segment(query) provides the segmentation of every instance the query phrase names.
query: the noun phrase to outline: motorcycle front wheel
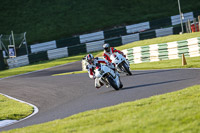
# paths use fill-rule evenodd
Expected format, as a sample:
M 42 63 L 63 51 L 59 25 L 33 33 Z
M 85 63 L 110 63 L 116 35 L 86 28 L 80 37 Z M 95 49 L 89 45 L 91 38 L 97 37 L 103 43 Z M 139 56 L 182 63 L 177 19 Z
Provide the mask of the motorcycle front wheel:
M 113 79 L 109 76 L 107 78 L 108 83 L 116 90 L 119 90 L 119 88 Z
M 127 73 L 129 74 L 127 75 L 132 75 L 132 74 L 128 66 L 124 61 L 122 64 L 122 65 L 124 69 L 126 72 Z

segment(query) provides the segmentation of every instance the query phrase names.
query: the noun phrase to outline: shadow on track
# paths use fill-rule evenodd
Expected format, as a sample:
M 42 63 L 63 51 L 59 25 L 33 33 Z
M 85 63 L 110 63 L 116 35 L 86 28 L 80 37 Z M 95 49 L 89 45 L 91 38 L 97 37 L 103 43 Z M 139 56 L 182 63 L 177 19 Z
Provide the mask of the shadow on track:
M 173 80 L 171 80 L 163 82 L 153 83 L 149 84 L 145 84 L 136 86 L 126 87 L 119 90 L 125 90 L 138 88 L 142 87 L 151 86 L 163 84 L 167 84 L 168 83 L 181 81 L 191 79 L 189 78 L 185 79 Z
M 133 75 L 131 76 L 143 75 L 147 74 L 158 73 L 171 71 L 175 71 L 177 69 L 172 69 L 168 70 L 148 70 L 151 72 L 144 71 L 146 72 L 143 72 L 139 73 L 141 72 L 134 74 L 134 72 L 133 70 Z M 137 72 L 137 71 L 136 70 L 136 72 Z

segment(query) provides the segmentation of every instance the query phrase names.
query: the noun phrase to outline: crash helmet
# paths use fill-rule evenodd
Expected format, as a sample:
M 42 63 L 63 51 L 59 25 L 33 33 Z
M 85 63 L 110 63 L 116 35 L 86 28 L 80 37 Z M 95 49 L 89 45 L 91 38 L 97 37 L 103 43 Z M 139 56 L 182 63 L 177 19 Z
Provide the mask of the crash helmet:
M 88 54 L 87 56 L 86 54 L 86 60 L 89 64 L 93 64 L 94 60 L 94 56 L 92 54 Z
M 106 42 L 103 46 L 103 47 L 106 52 L 110 52 L 110 45 L 107 43 Z

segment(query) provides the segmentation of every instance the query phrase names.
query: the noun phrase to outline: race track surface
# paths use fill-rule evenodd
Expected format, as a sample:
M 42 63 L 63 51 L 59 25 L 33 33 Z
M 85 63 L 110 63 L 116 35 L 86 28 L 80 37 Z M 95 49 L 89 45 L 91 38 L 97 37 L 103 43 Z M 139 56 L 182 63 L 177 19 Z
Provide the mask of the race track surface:
M 54 68 L 32 73 L 14 77 L 0 80 L 0 93 L 8 95 L 35 105 L 39 108 L 39 112 L 35 115 L 25 120 L 12 125 L 6 127 L 0 128 L 0 131 L 13 129 L 41 123 L 67 117 L 71 115 L 79 113 L 87 110 L 96 109 L 121 103 L 149 97 L 151 96 L 165 93 L 179 90 L 193 85 L 200 84 L 200 69 L 180 69 L 162 70 L 132 71 L 133 75 L 129 76 L 121 75 L 121 79 L 124 86 L 122 90 L 116 91 L 111 88 L 107 88 L 104 86 L 97 90 L 94 86 L 94 80 L 90 80 L 87 73 L 79 74 L 68 75 L 58 76 L 52 76 L 52 74 L 56 74 L 63 73 L 71 71 L 77 71 L 81 70 L 81 62 L 74 62 L 76 63 L 69 64 L 62 66 Z

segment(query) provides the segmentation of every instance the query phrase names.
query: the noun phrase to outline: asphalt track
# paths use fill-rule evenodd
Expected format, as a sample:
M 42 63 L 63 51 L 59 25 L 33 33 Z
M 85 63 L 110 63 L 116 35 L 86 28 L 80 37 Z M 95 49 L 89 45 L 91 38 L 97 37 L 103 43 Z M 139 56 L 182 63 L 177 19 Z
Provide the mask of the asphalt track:
M 67 117 L 74 114 L 88 110 L 96 109 L 121 103 L 149 97 L 151 96 L 165 93 L 179 90 L 193 85 L 200 84 L 200 69 L 180 69 L 162 70 L 132 71 L 133 75 L 129 76 L 121 75 L 121 79 L 124 85 L 123 90 L 116 91 L 111 88 L 107 88 L 104 86 L 97 90 L 94 86 L 94 81 L 89 78 L 87 73 L 79 74 L 68 75 L 58 76 L 52 76 L 52 74 L 56 74 L 68 72 L 81 70 L 81 62 L 74 62 L 76 63 L 69 64 L 62 66 L 54 68 L 32 73 L 0 80 L 0 93 L 8 95 L 35 105 L 39 108 L 39 112 L 35 115 L 27 119 L 12 125 L 6 127 L 0 128 L 0 131 L 13 129 L 46 122 Z

